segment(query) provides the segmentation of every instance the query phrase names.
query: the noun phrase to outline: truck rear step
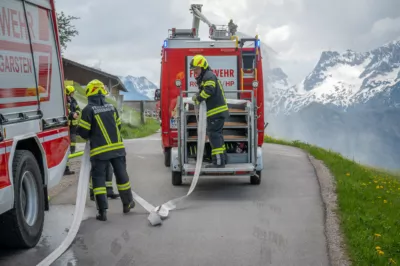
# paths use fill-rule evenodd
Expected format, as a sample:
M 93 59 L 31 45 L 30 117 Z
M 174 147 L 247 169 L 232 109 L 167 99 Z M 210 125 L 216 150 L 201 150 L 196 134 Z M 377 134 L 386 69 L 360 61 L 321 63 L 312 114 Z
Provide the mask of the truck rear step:
M 254 165 L 251 163 L 231 164 L 227 164 L 226 163 L 225 168 L 205 168 L 206 163 L 203 163 L 201 170 L 202 173 L 221 173 L 230 174 L 228 173 L 234 174 L 238 172 L 254 172 L 255 170 Z M 193 164 L 184 164 L 183 170 L 187 173 L 194 172 L 197 165 Z

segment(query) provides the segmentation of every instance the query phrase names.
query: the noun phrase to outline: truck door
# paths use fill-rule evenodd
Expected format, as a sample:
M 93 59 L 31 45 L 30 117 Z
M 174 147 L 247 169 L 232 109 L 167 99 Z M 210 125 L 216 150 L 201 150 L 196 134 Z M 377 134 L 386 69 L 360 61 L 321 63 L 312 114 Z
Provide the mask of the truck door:
M 38 119 L 39 101 L 39 96 L 40 90 L 37 85 L 37 78 L 35 74 L 38 65 L 37 56 L 33 56 L 30 40 L 30 35 L 26 32 L 34 32 L 34 26 L 33 21 L 35 13 L 25 13 L 25 8 L 23 2 L 19 0 L 0 1 L 0 78 L 1 82 L 0 87 L 0 122 L 1 132 L 4 133 L 4 129 L 9 125 L 13 125 L 13 129 L 4 135 L 5 138 L 11 138 L 16 135 L 33 128 L 25 127 L 19 127 L 14 125 L 27 121 Z
M 46 123 L 43 129 L 46 129 L 46 125 L 51 125 L 56 126 L 65 121 L 66 112 L 65 107 L 65 98 L 63 90 L 62 70 L 60 52 L 57 47 L 55 36 L 56 36 L 55 28 L 52 17 L 51 6 L 42 5 L 42 1 L 40 1 L 41 6 L 34 4 L 35 0 L 31 3 L 26 2 L 25 6 L 28 17 L 28 24 L 31 29 L 31 38 L 36 67 L 36 78 L 40 94 L 40 109 L 43 115 L 43 119 Z

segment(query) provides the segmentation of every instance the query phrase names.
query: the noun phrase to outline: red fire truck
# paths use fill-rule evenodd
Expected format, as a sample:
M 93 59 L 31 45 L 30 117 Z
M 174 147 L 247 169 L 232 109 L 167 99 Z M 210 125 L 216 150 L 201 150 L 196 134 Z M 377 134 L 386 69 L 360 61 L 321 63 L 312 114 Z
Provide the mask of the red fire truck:
M 261 147 L 263 143 L 264 131 L 264 108 L 263 75 L 260 41 L 257 36 L 253 38 L 239 38 L 233 34 L 237 31 L 227 26 L 218 26 L 209 22 L 201 12 L 202 5 L 192 3 L 191 8 L 193 15 L 193 24 L 191 29 L 179 29 L 173 28 L 169 30 L 169 37 L 164 40 L 161 56 L 162 56 L 160 86 L 162 148 L 164 152 L 164 165 L 171 168 L 171 149 L 179 145 L 177 119 L 179 112 L 178 103 L 182 91 L 193 92 L 198 91 L 194 76 L 189 67 L 189 63 L 194 55 L 201 54 L 206 57 L 212 69 L 224 86 L 225 94 L 228 99 L 250 100 L 252 93 L 256 102 L 256 122 L 257 146 Z M 202 41 L 198 36 L 198 31 L 200 20 L 209 25 L 209 40 Z M 250 143 L 242 143 L 225 135 L 225 141 L 230 141 L 234 151 L 246 144 L 251 145 Z M 230 125 L 233 121 L 226 123 L 226 128 Z M 231 113 L 235 110 L 230 105 Z M 228 128 L 224 131 L 229 132 Z
M 47 190 L 59 183 L 63 175 L 69 154 L 69 147 L 70 143 L 66 109 L 66 101 L 64 92 L 62 63 L 54 0 L 2 0 L 0 4 L 0 158 L 0 245 L 4 247 L 23 248 L 30 248 L 35 246 L 41 237 L 44 221 L 44 211 L 49 209 Z

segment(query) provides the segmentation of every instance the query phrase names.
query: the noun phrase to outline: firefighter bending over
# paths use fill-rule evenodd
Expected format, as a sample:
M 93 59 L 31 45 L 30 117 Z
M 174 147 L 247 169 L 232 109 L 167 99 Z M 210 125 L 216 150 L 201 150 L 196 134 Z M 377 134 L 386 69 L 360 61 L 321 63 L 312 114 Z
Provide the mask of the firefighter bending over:
M 67 96 L 67 105 L 69 114 L 68 118 L 68 122 L 70 133 L 70 154 L 75 153 L 76 147 L 76 135 L 78 124 L 78 120 L 81 113 L 81 110 L 75 98 L 73 97 L 74 95 L 75 90 L 73 86 L 66 86 L 65 91 L 65 92 Z M 75 172 L 70 170 L 69 163 L 69 161 L 67 161 L 67 165 L 65 170 L 64 175 L 71 175 L 75 173 Z
M 212 71 L 205 57 L 201 55 L 195 55 L 190 63 L 190 67 L 193 71 L 199 88 L 199 93 L 193 96 L 192 99 L 196 105 L 203 101 L 206 101 L 207 111 L 207 134 L 212 148 L 211 152 L 213 164 L 205 166 L 208 168 L 212 167 L 223 168 L 227 162 L 227 155 L 222 132 L 225 121 L 225 119 L 229 117 L 229 111 L 224 92 L 223 87 L 220 81 Z
M 108 93 L 105 88 L 104 84 L 98 80 L 93 80 L 86 86 L 86 95 L 88 98 L 88 104 L 82 111 L 82 115 L 79 123 L 78 134 L 83 138 L 90 141 L 90 156 L 92 167 L 92 177 L 94 197 L 98 211 L 97 219 L 103 221 L 107 221 L 107 214 L 108 204 L 106 186 L 106 167 L 111 162 L 116 179 L 117 186 L 121 199 L 123 207 L 123 213 L 127 213 L 134 208 L 135 204 L 133 200 L 129 178 L 126 168 L 126 151 L 120 134 L 121 124 L 121 119 L 118 114 L 117 110 L 113 105 L 106 102 L 105 97 Z
M 119 194 L 116 194 L 114 191 L 112 183 L 113 171 L 113 169 L 111 163 L 108 163 L 106 169 L 106 179 L 105 177 L 106 183 L 105 181 L 106 185 L 107 197 L 113 199 L 115 199 L 119 197 Z M 91 172 L 90 181 L 89 185 L 90 195 L 90 200 L 94 201 L 94 197 L 92 181 L 92 169 Z

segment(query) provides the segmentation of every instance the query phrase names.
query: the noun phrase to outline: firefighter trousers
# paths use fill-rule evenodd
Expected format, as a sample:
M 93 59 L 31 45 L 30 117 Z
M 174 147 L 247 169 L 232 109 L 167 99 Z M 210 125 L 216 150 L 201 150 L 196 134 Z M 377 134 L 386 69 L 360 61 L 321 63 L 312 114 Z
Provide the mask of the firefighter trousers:
M 95 159 L 91 160 L 92 166 L 92 178 L 93 190 L 97 208 L 100 211 L 108 209 L 107 193 L 106 186 L 106 171 L 107 165 L 111 163 L 114 173 L 116 180 L 117 186 L 123 206 L 128 206 L 133 200 L 129 178 L 126 168 L 126 160 L 125 156 L 121 156 L 108 160 L 97 160 Z
M 106 167 L 106 171 L 105 169 L 106 175 L 105 180 L 107 195 L 109 197 L 114 195 L 114 191 L 112 182 L 113 174 L 113 169 L 111 163 L 109 162 Z M 93 187 L 92 179 L 93 173 L 93 169 L 91 169 L 91 173 L 89 183 L 90 196 L 91 200 L 94 200 Z
M 207 121 L 207 135 L 209 139 L 211 147 L 211 152 L 213 164 L 220 165 L 225 165 L 227 162 L 227 157 L 226 148 L 224 143 L 223 132 L 223 127 L 225 122 L 225 118 L 221 117 L 222 118 L 208 118 Z
M 70 152 L 71 154 L 75 153 L 76 149 L 76 136 L 77 126 L 72 126 L 71 124 L 69 128 L 70 134 Z M 66 168 L 64 173 L 67 174 L 74 174 L 74 171 L 71 171 L 70 168 L 70 163 L 69 158 L 67 161 Z

